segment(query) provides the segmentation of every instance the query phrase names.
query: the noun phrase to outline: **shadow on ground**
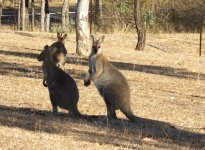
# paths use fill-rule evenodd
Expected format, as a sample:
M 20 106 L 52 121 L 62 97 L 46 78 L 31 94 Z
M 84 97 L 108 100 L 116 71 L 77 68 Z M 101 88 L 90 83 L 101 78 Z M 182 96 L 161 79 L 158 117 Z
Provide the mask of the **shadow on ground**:
M 196 72 L 191 72 L 185 69 L 176 68 L 159 66 L 146 65 L 142 65 L 129 63 L 119 62 L 111 61 L 111 63 L 119 69 L 122 70 L 134 71 L 152 74 L 154 74 L 172 77 L 179 78 L 191 79 L 198 80 L 196 79 L 205 80 L 205 74 L 201 74 Z M 35 59 L 38 55 L 39 54 L 29 53 L 16 52 L 10 51 L 0 50 L 0 54 L 7 55 L 12 55 L 20 57 L 30 58 Z M 87 66 L 87 58 L 78 56 L 70 55 L 68 58 L 68 62 L 66 63 L 72 64 L 76 64 L 80 65 Z M 84 73 L 82 71 L 81 73 L 81 77 L 82 77 Z M 80 72 L 80 70 L 76 71 L 79 72 Z M 71 71 L 71 75 L 73 71 Z M 33 66 L 34 68 L 36 67 L 34 66 Z M 23 68 L 26 69 L 26 68 L 27 67 Z
M 195 133 L 190 131 L 176 128 L 167 123 L 159 121 L 141 118 L 142 122 L 136 124 L 131 122 L 127 120 L 119 120 L 112 122 L 108 129 L 106 118 L 105 116 L 99 116 L 98 118 L 91 116 L 84 119 L 79 119 L 77 120 L 69 118 L 66 114 L 61 114 L 57 116 L 52 116 L 51 112 L 47 111 L 34 109 L 30 108 L 24 108 L 12 107 L 0 105 L 0 126 L 14 127 L 24 129 L 30 131 L 38 131 L 52 134 L 69 135 L 73 135 L 79 140 L 87 141 L 93 143 L 106 144 L 128 148 L 124 141 L 129 141 L 134 144 L 130 144 L 130 148 L 136 148 L 136 145 L 143 144 L 142 139 L 144 137 L 149 137 L 158 141 L 165 143 L 169 145 L 178 146 L 185 146 L 191 148 L 198 148 L 200 149 L 205 148 L 205 135 L 199 133 Z M 163 147 L 163 145 L 155 143 L 155 146 Z M 102 131 L 110 131 L 105 134 L 102 133 Z
M 13 75 L 17 77 L 22 77 L 38 79 L 43 77 L 42 70 L 40 66 L 27 66 L 22 64 L 12 63 L 4 62 L 0 62 L 1 69 L 0 70 L 0 75 Z M 83 71 L 75 69 L 66 69 L 65 71 L 73 77 L 73 78 L 78 79 L 83 79 L 85 75 L 85 73 Z
M 166 76 L 178 78 L 193 79 L 198 80 L 196 79 L 205 80 L 205 74 L 200 74 L 196 72 L 191 72 L 185 69 L 175 68 L 169 67 L 157 66 L 147 65 L 143 65 L 128 63 L 120 62 L 110 61 L 111 63 L 119 69 L 122 70 L 134 71 L 146 73 L 150 74 L 154 74 Z M 78 57 L 74 56 L 70 56 L 68 60 L 68 63 L 71 64 L 79 64 L 87 66 L 87 58 Z

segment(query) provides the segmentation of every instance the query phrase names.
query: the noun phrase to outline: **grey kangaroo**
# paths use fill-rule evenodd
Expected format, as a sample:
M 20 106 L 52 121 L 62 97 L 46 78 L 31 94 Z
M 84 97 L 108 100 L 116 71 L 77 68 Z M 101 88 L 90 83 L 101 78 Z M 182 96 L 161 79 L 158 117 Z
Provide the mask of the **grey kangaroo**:
M 84 83 L 85 86 L 89 86 L 92 80 L 93 80 L 100 94 L 103 98 L 106 104 L 107 108 L 107 116 L 109 120 L 116 119 L 118 119 L 116 115 L 115 110 L 119 109 L 124 113 L 126 117 L 133 121 L 137 121 L 138 117 L 137 117 L 132 113 L 130 103 L 130 89 L 127 81 L 120 71 L 110 63 L 109 63 L 107 58 L 103 55 L 103 50 L 101 44 L 102 43 L 103 43 L 105 37 L 103 35 L 101 38 L 97 39 L 93 36 L 91 36 L 92 40 L 92 45 L 91 52 L 88 59 L 89 66 L 89 70 L 85 78 Z
M 93 36 L 91 36 L 92 40 L 93 43 L 91 48 L 91 52 L 88 59 L 89 67 L 88 73 L 87 73 L 83 84 L 88 87 L 93 80 L 100 94 L 103 98 L 106 104 L 107 108 L 107 113 L 108 121 L 112 120 L 113 119 L 117 119 L 116 115 L 115 110 L 119 109 L 124 113 L 127 118 L 136 123 L 141 123 L 149 125 L 169 127 L 170 128 L 175 128 L 174 126 L 168 123 L 149 119 L 142 118 L 135 116 L 132 112 L 130 104 L 130 89 L 127 80 L 117 68 L 113 66 L 103 54 L 103 50 L 101 45 L 103 42 L 105 37 L 103 35 L 101 38 L 97 39 Z
M 63 49 L 65 49 L 64 45 L 61 43 L 56 44 L 58 45 L 53 45 L 49 47 L 47 44 L 44 48 L 44 49 L 37 59 L 40 61 L 44 61 L 43 62 L 42 68 L 44 73 L 44 78 L 48 87 L 51 102 L 53 110 L 53 112 L 55 115 L 58 111 L 57 107 L 59 107 L 63 109 L 69 110 L 69 116 L 74 117 L 80 117 L 81 115 L 78 109 L 77 105 L 79 98 L 79 92 L 76 83 L 72 77 L 65 72 L 55 64 L 56 61 L 54 60 L 56 55 L 54 54 L 58 54 L 63 53 Z

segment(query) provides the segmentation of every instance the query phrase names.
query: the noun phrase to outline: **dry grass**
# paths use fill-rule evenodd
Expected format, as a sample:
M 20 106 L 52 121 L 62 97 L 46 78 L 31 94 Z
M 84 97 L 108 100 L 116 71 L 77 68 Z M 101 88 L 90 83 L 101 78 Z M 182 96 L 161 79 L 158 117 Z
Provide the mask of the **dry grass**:
M 134 51 L 136 41 L 136 37 L 130 34 L 114 35 L 106 35 L 106 40 L 104 44 L 104 51 L 112 63 L 118 67 L 127 78 L 131 87 L 132 103 L 133 112 L 138 116 L 155 120 L 150 125 L 148 119 L 146 124 L 136 124 L 129 122 L 120 112 L 116 113 L 121 120 L 113 122 L 108 128 L 105 115 L 106 113 L 106 108 L 102 99 L 93 85 L 87 88 L 83 86 L 83 78 L 84 74 L 87 70 L 86 58 L 80 57 L 73 55 L 75 48 L 75 36 L 70 34 L 65 44 L 69 54 L 69 61 L 66 65 L 66 71 L 74 77 L 77 82 L 80 92 L 79 110 L 84 114 L 91 115 L 99 115 L 102 117 L 95 119 L 83 120 L 85 119 L 75 120 L 67 117 L 66 111 L 61 110 L 61 115 L 57 116 L 52 116 L 51 111 L 51 106 L 47 89 L 42 86 L 42 78 L 41 63 L 34 58 L 40 53 L 43 46 L 47 44 L 52 44 L 56 39 L 56 34 L 30 33 L 24 33 L 9 31 L 0 32 L 0 99 L 0 149 L 108 149 L 199 149 L 205 149 L 205 52 L 202 58 L 197 57 L 198 41 L 198 34 L 163 34 L 155 35 L 149 34 L 147 41 L 148 45 L 145 52 L 140 52 Z M 173 124 L 177 129 L 171 128 L 166 125 L 161 125 L 161 121 Z

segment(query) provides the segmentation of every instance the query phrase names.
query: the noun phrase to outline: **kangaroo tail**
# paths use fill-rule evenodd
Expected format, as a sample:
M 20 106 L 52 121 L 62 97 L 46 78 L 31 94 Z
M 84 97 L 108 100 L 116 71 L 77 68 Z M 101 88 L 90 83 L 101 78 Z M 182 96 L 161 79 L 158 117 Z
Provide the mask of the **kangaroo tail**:
M 128 110 L 130 111 L 121 111 L 124 113 L 127 118 L 136 123 L 149 125 L 154 126 L 160 126 L 172 128 L 176 129 L 174 126 L 169 123 L 155 120 L 143 118 L 135 116 L 132 112 L 133 111 Z
M 126 117 L 132 121 L 137 123 L 137 121 L 138 123 L 140 118 L 136 116 L 130 111 L 122 111 L 125 115 Z

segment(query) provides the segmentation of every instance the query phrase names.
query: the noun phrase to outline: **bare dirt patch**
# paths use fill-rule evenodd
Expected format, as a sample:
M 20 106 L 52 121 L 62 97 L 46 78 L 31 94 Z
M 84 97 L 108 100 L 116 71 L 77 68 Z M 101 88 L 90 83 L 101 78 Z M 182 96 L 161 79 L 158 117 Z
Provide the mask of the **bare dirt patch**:
M 92 149 L 190 149 L 203 149 L 205 145 L 205 52 L 203 52 L 203 57 L 199 58 L 197 53 L 199 36 L 196 34 L 149 34 L 148 37 L 146 51 L 142 52 L 134 51 L 137 36 L 128 34 L 106 35 L 106 39 L 104 43 L 104 52 L 112 63 L 121 70 L 128 80 L 131 88 L 132 102 L 132 108 L 134 113 L 138 116 L 144 118 L 147 123 L 143 124 L 136 124 L 129 122 L 119 111 L 117 114 L 120 120 L 114 122 L 108 127 L 106 119 L 106 108 L 94 85 L 87 88 L 83 86 L 83 77 L 88 68 L 87 65 L 87 58 L 74 55 L 75 49 L 75 35 L 69 35 L 66 44 L 69 55 L 69 59 L 66 65 L 66 72 L 75 78 L 79 88 L 80 94 L 79 110 L 84 114 L 101 116 L 98 118 L 84 119 L 76 120 L 69 118 L 66 111 L 62 110 L 60 116 L 52 116 L 51 111 L 51 106 L 47 89 L 42 86 L 42 76 L 41 63 L 36 60 L 36 56 L 40 53 L 44 45 L 53 43 L 56 39 L 56 34 L 28 33 L 20 33 L 9 31 L 0 32 L 0 123 L 0 149 Z M 162 125 L 162 122 L 172 123 L 173 127 L 166 124 Z M 204 44 L 202 49 L 205 50 Z

